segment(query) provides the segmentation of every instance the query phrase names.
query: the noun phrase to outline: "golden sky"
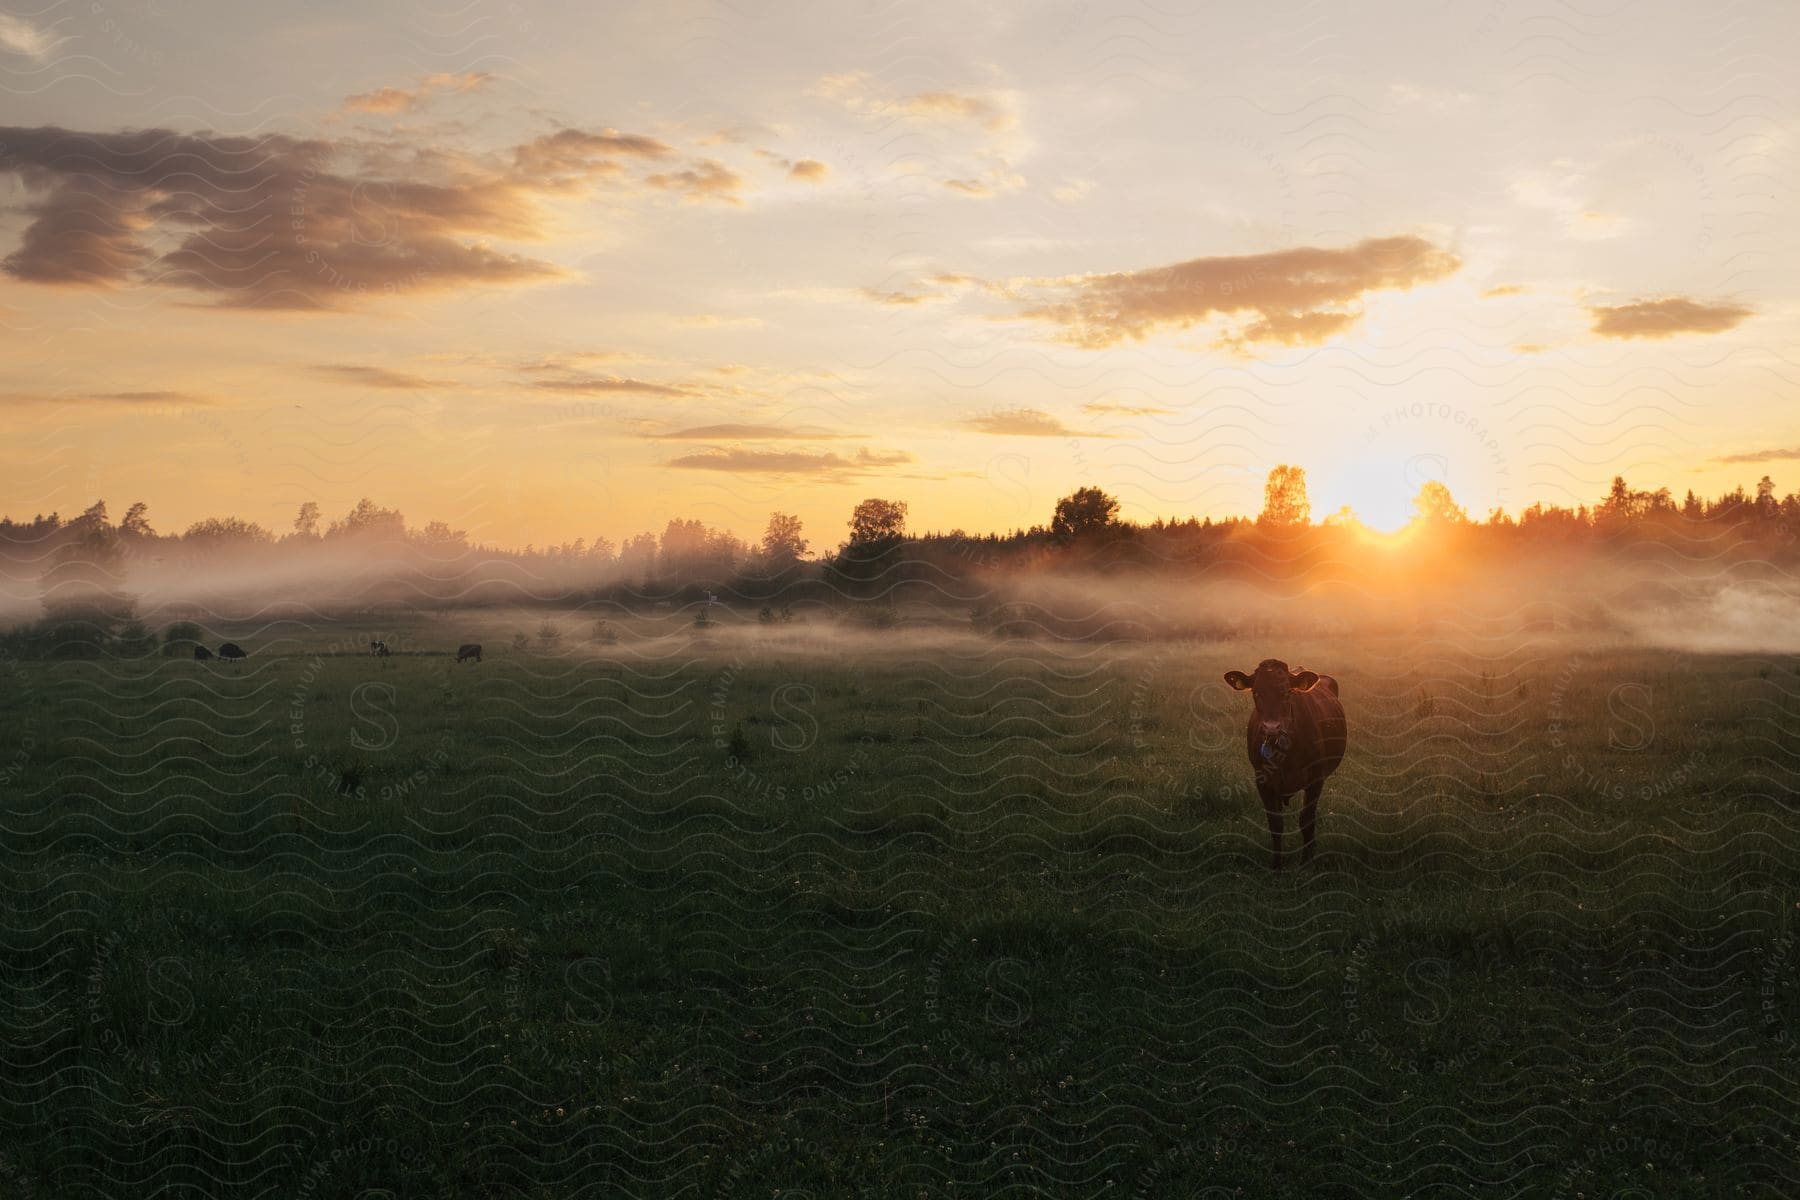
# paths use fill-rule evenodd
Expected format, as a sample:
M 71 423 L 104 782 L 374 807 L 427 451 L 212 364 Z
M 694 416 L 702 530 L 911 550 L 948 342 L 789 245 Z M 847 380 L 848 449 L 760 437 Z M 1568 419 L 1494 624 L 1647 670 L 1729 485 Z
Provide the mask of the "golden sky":
M 362 496 L 506 545 L 625 535 L 690 516 L 754 537 L 771 509 L 798 513 L 822 549 L 865 495 L 907 500 L 914 529 L 1002 529 L 1046 521 L 1056 497 L 1091 482 L 1119 495 L 1128 518 L 1253 513 L 1271 465 L 1305 466 L 1317 517 L 1348 503 L 1375 526 L 1397 525 L 1423 481 L 1442 480 L 1471 512 L 1598 499 L 1616 472 L 1641 485 L 1716 492 L 1770 473 L 1789 491 L 1800 450 L 1794 303 L 1798 6 L 1357 5 L 884 5 L 560 4 L 481 0 L 467 6 L 263 5 L 106 1 L 0 14 L 0 315 L 1 511 L 16 516 L 146 500 L 159 530 L 229 512 L 283 531 L 304 500 L 339 514 Z

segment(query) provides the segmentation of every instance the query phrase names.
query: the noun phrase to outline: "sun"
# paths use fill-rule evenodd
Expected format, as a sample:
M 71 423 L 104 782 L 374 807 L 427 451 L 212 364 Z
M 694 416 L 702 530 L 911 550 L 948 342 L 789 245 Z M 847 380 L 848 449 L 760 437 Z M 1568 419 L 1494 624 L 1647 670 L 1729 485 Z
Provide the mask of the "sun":
M 1370 531 L 1387 534 L 1395 533 L 1406 527 L 1414 518 L 1413 491 L 1409 490 L 1405 473 L 1395 470 L 1393 464 L 1366 459 L 1343 466 L 1320 484 L 1321 499 L 1328 502 L 1330 511 L 1338 513 L 1347 508 L 1357 522 Z

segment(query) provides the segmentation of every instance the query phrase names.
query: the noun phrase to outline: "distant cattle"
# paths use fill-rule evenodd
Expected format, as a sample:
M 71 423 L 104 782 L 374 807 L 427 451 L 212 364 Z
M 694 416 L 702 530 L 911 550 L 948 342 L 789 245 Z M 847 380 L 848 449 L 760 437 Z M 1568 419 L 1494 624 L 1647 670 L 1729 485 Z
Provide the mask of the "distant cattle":
M 372 656 L 381 657 L 387 657 L 390 653 L 389 649 L 385 641 L 377 640 L 370 641 L 370 652 Z
M 464 644 L 458 650 L 456 660 L 459 663 L 471 658 L 479 663 L 482 657 L 482 648 L 480 644 Z
M 193 657 L 197 660 L 208 660 L 213 657 L 212 653 L 207 647 L 200 645 L 195 645 Z
M 1224 680 L 1237 690 L 1252 690 L 1254 703 L 1247 727 L 1247 753 L 1272 838 L 1272 869 L 1281 869 L 1283 809 L 1289 796 L 1304 791 L 1305 799 L 1299 815 L 1303 862 L 1310 862 L 1314 852 L 1316 811 L 1323 784 L 1343 760 L 1347 741 L 1347 726 L 1336 679 L 1309 671 L 1291 671 L 1284 662 L 1270 658 L 1259 664 L 1253 675 L 1230 670 Z
M 218 651 L 218 657 L 222 659 L 247 659 L 247 653 L 236 644 L 227 642 L 221 645 Z

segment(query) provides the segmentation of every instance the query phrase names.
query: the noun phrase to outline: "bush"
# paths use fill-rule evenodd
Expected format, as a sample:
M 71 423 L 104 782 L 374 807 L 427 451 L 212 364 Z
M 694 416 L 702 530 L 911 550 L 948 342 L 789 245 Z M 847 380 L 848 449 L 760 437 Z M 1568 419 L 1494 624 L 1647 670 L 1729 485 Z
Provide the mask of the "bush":
M 132 659 L 148 657 L 155 652 L 157 640 L 153 632 L 140 621 L 132 620 L 121 628 L 113 645 L 113 651 L 117 657 Z
M 50 657 L 88 659 L 101 657 L 107 648 L 111 631 L 95 621 L 76 618 L 49 620 L 45 625 L 45 635 Z
M 728 764 L 733 765 L 748 763 L 751 753 L 751 746 L 740 723 L 733 725 L 727 744 Z
M 619 641 L 619 633 L 615 626 L 607 620 L 598 620 L 593 627 L 592 638 L 594 642 L 604 645 L 613 645 Z
M 540 627 L 537 633 L 538 640 L 546 652 L 553 651 L 560 645 L 563 635 L 561 630 L 551 622 L 546 620 Z
M 201 627 L 196 623 L 189 621 L 174 622 L 165 629 L 163 641 L 163 655 L 171 657 L 191 657 L 195 647 L 201 644 L 205 635 Z

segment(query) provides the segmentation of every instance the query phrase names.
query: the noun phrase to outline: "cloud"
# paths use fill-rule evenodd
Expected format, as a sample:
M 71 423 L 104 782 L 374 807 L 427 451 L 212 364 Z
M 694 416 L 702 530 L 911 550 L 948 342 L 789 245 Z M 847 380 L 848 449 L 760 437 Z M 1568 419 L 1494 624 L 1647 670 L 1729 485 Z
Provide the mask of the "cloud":
M 653 357 L 639 352 L 611 350 L 590 350 L 586 351 L 564 351 L 554 352 L 539 359 L 518 363 L 515 369 L 529 373 L 558 372 L 568 371 L 572 364 L 611 362 L 629 362 L 644 363 L 658 361 Z
M 694 395 L 693 390 L 686 387 L 632 378 L 608 375 L 610 376 L 582 376 L 563 379 L 533 381 L 531 386 L 540 390 L 586 394 L 631 393 L 676 397 Z
M 1509 297 L 1526 293 L 1526 289 L 1523 285 L 1513 284 L 1491 286 L 1481 293 L 1481 297 L 1485 299 Z
M 277 135 L 238 137 L 154 129 L 89 134 L 55 127 L 0 127 L 0 174 L 16 174 L 28 192 L 27 223 L 16 249 L 0 263 L 6 274 L 26 282 L 92 287 L 145 283 L 201 293 L 216 307 L 265 310 L 337 310 L 372 296 L 538 282 L 566 275 L 554 264 L 494 249 L 487 238 L 533 239 L 539 233 L 535 185 L 518 177 L 444 165 L 416 166 L 419 176 L 398 178 L 333 169 L 347 148 L 324 140 Z
M 1014 294 L 1028 305 L 1018 315 L 1062 327 L 1065 341 L 1088 348 L 1102 348 L 1168 328 L 1185 329 L 1211 316 L 1247 316 L 1248 322 L 1226 343 L 1316 344 L 1362 317 L 1361 299 L 1371 291 L 1405 289 L 1442 279 L 1462 266 L 1457 255 L 1414 235 L 1366 240 L 1342 249 L 1303 247 L 1254 255 L 1198 258 L 1161 268 L 1024 283 L 1014 287 Z
M 689 201 L 715 200 L 736 205 L 741 202 L 737 194 L 743 186 L 744 178 L 716 160 L 702 159 L 681 171 L 648 175 L 644 181 L 649 187 L 682 193 Z
M 1685 333 L 1715 333 L 1730 330 L 1752 315 L 1754 310 L 1744 306 L 1726 303 L 1709 304 L 1682 297 L 1667 297 L 1653 300 L 1640 300 L 1618 306 L 1588 306 L 1588 312 L 1594 319 L 1591 331 L 1606 337 L 1625 339 L 1639 338 L 1662 339 Z
M 847 72 L 823 76 L 814 87 L 813 93 L 836 100 L 854 111 L 868 115 L 912 117 L 974 123 L 993 131 L 1012 129 L 1018 121 L 1005 94 L 933 90 L 891 99 L 874 95 L 867 73 Z
M 1711 460 L 1721 464 L 1756 464 L 1779 461 L 1800 460 L 1800 447 L 1781 449 L 1769 449 L 1725 455 Z
M 516 148 L 513 155 L 516 172 L 524 176 L 542 180 L 578 178 L 622 172 L 621 159 L 659 160 L 674 156 L 674 148 L 661 140 L 648 136 L 622 133 L 609 127 L 598 132 L 569 128 L 539 137 Z
M 1621 214 L 1597 210 L 1590 198 L 1595 190 L 1586 174 L 1574 169 L 1567 160 L 1558 160 L 1555 165 L 1562 173 L 1547 171 L 1527 171 L 1512 182 L 1510 190 L 1513 199 L 1525 207 L 1542 211 L 1558 221 L 1563 235 L 1574 240 L 1593 241 L 1617 238 L 1630 230 L 1635 222 Z
M 88 399 L 105 402 L 128 403 L 209 403 L 206 399 L 187 392 L 171 390 L 145 390 L 88 394 Z
M 308 367 L 309 372 L 343 382 L 374 388 L 402 390 L 420 390 L 453 387 L 452 381 L 434 379 L 381 367 L 331 364 Z
M 731 449 L 681 456 L 665 464 L 672 468 L 730 472 L 793 475 L 803 474 L 833 476 L 861 475 L 915 461 L 911 454 L 901 451 L 874 451 L 859 449 L 854 455 L 846 456 L 835 452 L 771 451 Z
M 926 292 L 909 292 L 902 290 L 885 291 L 875 288 L 862 288 L 859 293 L 865 298 L 876 303 L 891 306 L 911 306 L 941 298 L 941 294 Z
M 63 39 L 38 28 L 20 17 L 0 12 L 0 50 L 41 61 L 46 60 Z
M 1010 436 L 1065 437 L 1106 437 L 1111 435 L 1070 428 L 1059 419 L 1043 411 L 1027 408 L 1016 408 L 976 416 L 961 423 L 962 427 L 980 433 Z
M 714 424 L 649 435 L 661 439 L 690 440 L 833 440 L 841 436 L 826 430 L 804 427 L 793 428 L 750 424 Z
M 680 327 L 714 329 L 745 328 L 758 328 L 764 326 L 764 320 L 755 316 L 700 313 L 681 316 L 675 319 L 674 324 Z
M 973 197 L 983 199 L 992 198 L 995 193 L 992 188 L 979 180 L 971 179 L 951 178 L 943 182 L 944 187 Z
M 809 158 L 797 160 L 789 159 L 769 149 L 757 149 L 754 153 L 759 157 L 769 160 L 786 173 L 788 178 L 814 184 L 823 182 L 829 174 L 830 168 L 824 162 Z
M 170 404 L 193 405 L 209 405 L 215 403 L 211 398 L 179 390 L 132 390 L 111 392 L 54 394 L 46 393 L 10 393 L 0 397 L 0 402 L 16 405 L 58 405 L 81 404 L 123 405 L 157 405 Z
M 946 117 L 976 121 L 991 129 L 998 130 L 1010 127 L 1014 121 L 1012 115 L 995 100 L 985 96 L 943 91 L 932 91 L 905 97 L 894 104 L 898 110 L 909 115 Z
M 1173 415 L 1176 410 L 1150 405 L 1135 406 L 1104 402 L 1089 402 L 1082 405 L 1083 411 L 1092 414 L 1130 416 Z
M 413 111 L 427 102 L 432 96 L 444 92 L 462 93 L 481 89 L 494 78 L 486 72 L 470 71 L 458 73 L 438 73 L 426 76 L 413 88 L 407 89 L 388 86 L 346 97 L 343 106 L 344 110 L 377 115 L 399 115 Z

